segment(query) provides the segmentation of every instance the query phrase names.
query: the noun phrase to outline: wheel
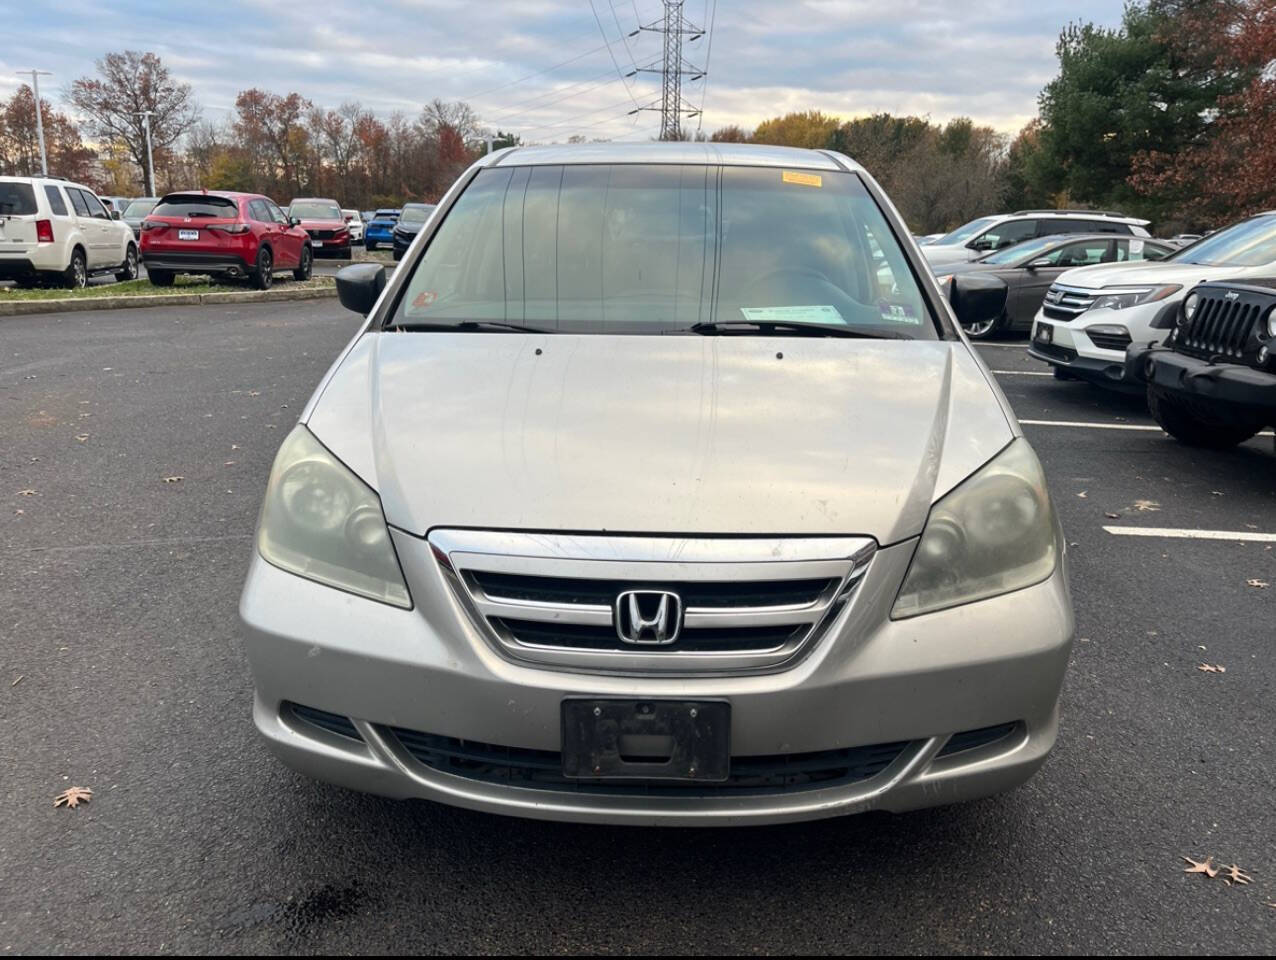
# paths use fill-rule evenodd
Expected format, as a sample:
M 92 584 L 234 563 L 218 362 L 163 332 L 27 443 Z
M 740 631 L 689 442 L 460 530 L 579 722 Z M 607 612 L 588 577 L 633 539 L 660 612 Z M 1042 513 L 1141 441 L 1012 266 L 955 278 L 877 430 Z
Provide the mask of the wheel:
M 402 251 L 397 247 L 393 249 L 392 257 L 395 262 L 400 261 L 404 251 Z
M 968 338 L 974 341 L 982 341 L 991 339 L 1003 331 L 1006 321 L 1005 313 L 985 321 L 964 325 L 964 329 Z
M 340 259 L 349 261 L 353 259 L 353 249 L 348 246 L 341 254 Z
M 1262 427 L 1258 424 L 1230 421 L 1209 416 L 1208 412 L 1149 385 L 1147 393 L 1147 400 L 1150 412 L 1159 425 L 1174 438 L 1187 445 L 1219 450 L 1233 447 L 1253 437 Z
M 1051 365 L 1052 372 L 1055 379 L 1063 381 L 1072 380 L 1077 379 L 1072 373 L 1065 368 L 1059 365 Z
M 259 250 L 254 269 L 250 272 L 253 286 L 260 290 L 269 290 L 273 281 L 273 257 L 269 248 L 262 245 Z
M 175 274 L 170 270 L 148 269 L 148 277 L 152 285 L 159 287 L 170 287 L 174 284 Z
M 312 273 L 313 263 L 313 254 L 310 246 L 305 246 L 302 251 L 299 265 L 293 272 L 294 279 L 298 281 L 305 281 L 310 279 Z
M 137 251 L 134 245 L 130 244 L 127 251 L 125 260 L 120 270 L 115 273 L 115 277 L 118 282 L 126 282 L 138 279 L 138 262 Z
M 366 250 L 371 251 L 376 250 L 377 246 L 377 242 L 369 240 L 365 244 Z
M 69 289 L 79 289 L 87 286 L 88 278 L 86 260 L 84 251 L 77 246 L 72 252 L 70 263 L 62 277 L 62 285 Z

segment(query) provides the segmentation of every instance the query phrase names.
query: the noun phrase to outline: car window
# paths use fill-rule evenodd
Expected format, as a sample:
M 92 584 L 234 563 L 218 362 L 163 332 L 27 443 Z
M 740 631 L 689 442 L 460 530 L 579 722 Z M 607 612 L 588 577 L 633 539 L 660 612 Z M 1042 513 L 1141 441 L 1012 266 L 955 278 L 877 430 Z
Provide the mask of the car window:
M 493 168 L 481 171 L 449 212 L 410 277 L 390 324 L 495 319 L 582 333 L 665 332 L 703 321 L 787 321 L 863 327 L 935 340 L 936 328 L 896 237 L 861 180 L 854 174 L 740 167 L 624 164 Z
M 995 221 L 993 217 L 983 217 L 971 221 L 940 237 L 934 241 L 935 245 L 962 243 L 974 236 L 981 230 Z
M 972 242 L 977 249 L 998 250 L 1018 243 L 1035 236 L 1037 229 L 1037 221 L 1028 219 L 1002 221 L 990 228 Z
M 434 211 L 434 205 L 423 205 L 421 206 L 413 206 L 404 208 L 399 218 L 399 222 L 404 224 L 413 223 L 424 223 Z
M 1155 260 L 1163 259 L 1172 249 L 1159 244 L 1148 242 L 1140 238 L 1122 238 L 1114 241 L 1116 246 L 1116 259 L 1121 262 L 1130 261 Z
M 194 218 L 233 218 L 238 216 L 237 202 L 232 198 L 211 195 L 189 194 L 172 194 L 161 199 L 153 210 L 155 216 Z
M 91 215 L 87 204 L 83 196 L 79 190 L 72 188 L 66 188 L 66 192 L 77 215 L 87 217 Z
M 89 191 L 73 191 L 80 193 L 88 207 L 89 215 L 95 218 L 102 219 L 111 219 L 111 215 L 107 210 L 98 197 L 90 192 Z
M 284 226 L 289 226 L 290 222 L 289 218 L 274 202 L 267 199 L 264 202 L 270 215 L 268 219 L 272 219 L 277 223 Z
M 248 217 L 254 221 L 268 223 L 274 221 L 264 201 L 260 200 L 250 200 L 247 207 Z
M 52 214 L 59 216 L 66 216 L 69 211 L 64 200 L 61 192 L 57 186 L 49 184 L 44 186 L 44 189 Z
M 1091 239 L 1064 244 L 1044 257 L 1054 266 L 1066 268 L 1090 265 L 1112 261 L 1111 241 L 1105 239 Z
M 36 214 L 38 211 L 35 194 L 31 184 L 16 182 L 0 182 L 0 214 L 19 216 Z
M 139 199 L 131 202 L 125 210 L 123 216 L 126 218 L 140 218 L 144 217 L 151 212 L 157 201 L 150 199 Z
M 288 211 L 289 216 L 301 219 L 323 219 L 338 220 L 343 219 L 340 208 L 333 204 L 310 201 L 302 201 L 291 204 Z
M 1225 266 L 1259 266 L 1276 262 L 1276 214 L 1263 214 L 1235 224 L 1217 232 L 1177 252 L 1167 259 L 1173 262 Z

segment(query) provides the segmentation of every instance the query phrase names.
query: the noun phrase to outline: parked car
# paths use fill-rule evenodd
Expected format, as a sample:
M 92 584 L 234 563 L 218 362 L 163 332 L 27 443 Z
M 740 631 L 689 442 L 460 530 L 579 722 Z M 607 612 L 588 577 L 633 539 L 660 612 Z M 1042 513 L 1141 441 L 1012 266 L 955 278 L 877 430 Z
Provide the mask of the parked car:
M 1057 377 L 1076 378 L 1125 388 L 1142 389 L 1125 378 L 1125 353 L 1130 344 L 1162 340 L 1173 326 L 1163 308 L 1182 300 L 1190 288 L 1203 281 L 1276 277 L 1276 211 L 1246 219 L 1176 252 L 1159 262 L 1098 265 L 1067 271 L 1052 284 L 1035 319 L 1028 353 L 1051 365 Z
M 138 277 L 138 248 L 127 225 L 113 220 L 92 189 L 60 178 L 0 176 L 0 279 L 12 280 L 22 287 L 44 283 L 78 289 L 87 285 L 90 276 L 112 273 L 120 282 Z
M 288 216 L 293 223 L 300 226 L 310 237 L 315 256 L 330 256 L 348 260 L 352 258 L 351 234 L 343 212 L 335 200 L 324 198 L 299 198 L 291 201 L 288 210 Z
M 393 257 L 397 261 L 403 257 L 409 245 L 424 226 L 435 209 L 435 204 L 409 203 L 403 207 L 399 218 L 392 231 Z
M 367 250 L 371 251 L 376 249 L 379 244 L 388 244 L 393 242 L 393 229 L 399 218 L 400 210 L 396 208 L 384 208 L 376 211 L 373 217 L 365 222 L 365 245 Z
M 1052 748 L 1073 628 L 1062 535 L 1037 458 L 956 319 L 1002 310 L 1004 294 L 958 277 L 950 309 L 881 188 L 853 161 L 832 152 L 724 143 L 663 142 L 513 149 L 480 158 L 456 183 L 390 280 L 383 264 L 348 265 L 337 275 L 340 301 L 367 318 L 286 437 L 272 468 L 239 612 L 255 683 L 254 722 L 273 751 L 301 772 L 362 790 L 530 817 L 644 825 L 769 823 L 943 804 L 1006 790 L 1029 778 Z M 880 283 L 870 247 L 879 247 L 892 278 Z
M 355 245 L 362 244 L 364 232 L 364 222 L 359 210 L 343 208 L 341 212 L 347 225 L 350 236 L 350 242 Z
M 1059 234 L 1027 241 L 984 256 L 974 262 L 946 265 L 938 269 L 941 286 L 954 276 L 977 273 L 1000 278 L 1008 286 L 1007 307 L 1001 316 L 983 319 L 964 328 L 971 339 L 991 339 L 1008 331 L 1029 330 L 1052 282 L 1068 269 L 1087 265 L 1163 259 L 1176 250 L 1168 242 L 1102 233 L 1098 234 Z
M 1177 247 L 1183 247 L 1202 239 L 1203 234 L 1185 233 L 1179 233 L 1168 239 L 1169 243 Z
M 1125 363 L 1127 380 L 1146 386 L 1149 410 L 1168 434 L 1188 445 L 1225 450 L 1247 440 L 1269 425 L 1276 426 L 1276 278 L 1206 282 L 1193 288 L 1182 301 L 1166 308 L 1172 322 L 1165 344 L 1132 344 L 1127 351 Z
M 171 286 L 177 274 L 206 274 L 234 279 L 247 278 L 260 290 L 271 287 L 275 270 L 290 269 L 298 281 L 310 278 L 314 257 L 309 235 L 286 216 L 273 201 L 261 195 L 221 191 L 173 192 L 161 198 L 143 223 L 141 241 L 142 258 L 152 284 L 163 287 Z
M 1015 213 L 977 218 L 922 248 L 928 262 L 937 267 L 973 260 L 986 253 L 1016 245 L 1030 239 L 1062 233 L 1107 233 L 1146 238 L 1148 221 L 1110 212 L 1075 210 L 1022 210 Z
M 918 235 L 914 235 L 915 241 L 920 245 L 928 245 L 935 242 L 944 236 L 944 234 L 935 233 L 937 234 Z
M 153 209 L 159 198 L 152 197 L 135 198 L 125 209 L 121 219 L 130 227 L 133 232 L 135 239 L 140 239 L 141 225 L 145 218 Z
M 109 196 L 99 196 L 99 199 L 106 208 L 112 219 L 122 219 L 125 210 L 132 199 L 127 197 Z

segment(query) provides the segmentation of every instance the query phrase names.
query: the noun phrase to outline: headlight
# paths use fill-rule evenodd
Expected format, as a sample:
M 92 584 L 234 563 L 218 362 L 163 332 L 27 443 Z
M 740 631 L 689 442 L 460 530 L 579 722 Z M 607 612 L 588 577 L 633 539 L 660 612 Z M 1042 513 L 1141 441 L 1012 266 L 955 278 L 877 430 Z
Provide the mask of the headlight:
M 1039 461 L 1028 442 L 1021 438 L 931 507 L 930 514 L 891 614 L 897 620 L 1014 591 L 1043 581 L 1053 573 L 1059 556 L 1058 527 Z
M 1199 297 L 1197 293 L 1193 292 L 1184 299 L 1183 306 L 1182 315 L 1185 321 L 1191 321 L 1195 313 L 1199 303 Z
M 1269 337 L 1276 337 L 1276 307 L 1274 307 L 1267 313 L 1266 322 L 1266 329 Z
M 412 604 L 376 493 L 324 448 L 304 426 L 299 425 L 287 436 L 274 461 L 257 532 L 257 546 L 262 557 L 269 563 L 300 576 L 379 601 L 409 609 Z
M 1182 285 L 1171 285 L 1152 287 L 1122 288 L 1113 288 L 1112 292 L 1100 294 L 1095 300 L 1089 309 L 1093 310 L 1102 309 L 1120 310 L 1140 304 L 1162 300 L 1180 290 Z

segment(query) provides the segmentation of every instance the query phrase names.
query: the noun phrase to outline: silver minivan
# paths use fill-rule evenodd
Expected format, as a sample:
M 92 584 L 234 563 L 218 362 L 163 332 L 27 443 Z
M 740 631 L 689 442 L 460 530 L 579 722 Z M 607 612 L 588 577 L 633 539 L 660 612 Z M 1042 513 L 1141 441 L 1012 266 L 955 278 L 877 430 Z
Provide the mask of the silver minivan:
M 536 818 L 663 825 L 778 823 L 877 809 L 899 811 L 979 797 L 1020 785 L 1039 768 L 1057 737 L 1057 706 L 1074 630 L 1061 533 L 1038 461 L 1004 398 L 957 324 L 1003 307 L 1005 291 L 958 279 L 949 305 L 889 201 L 867 172 L 839 153 L 715 143 L 651 143 L 505 149 L 480 159 L 453 186 L 388 283 L 382 265 L 353 264 L 337 276 L 341 301 L 368 319 L 322 381 L 274 460 L 240 609 L 255 685 L 254 721 L 273 752 L 302 773 L 364 791 Z

